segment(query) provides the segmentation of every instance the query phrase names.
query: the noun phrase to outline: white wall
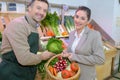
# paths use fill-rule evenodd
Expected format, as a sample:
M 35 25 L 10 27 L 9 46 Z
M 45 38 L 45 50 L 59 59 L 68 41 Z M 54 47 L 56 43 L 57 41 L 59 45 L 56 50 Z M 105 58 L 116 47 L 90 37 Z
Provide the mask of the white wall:
M 3 12 L 7 11 L 7 6 L 5 2 L 0 2 L 2 5 L 1 12 Z
M 113 36 L 116 42 L 120 42 L 120 3 L 119 5 L 118 0 L 115 0 L 114 5 L 114 21 L 113 26 L 115 26 L 111 29 L 113 29 L 112 37 Z
M 48 0 L 50 4 L 51 3 L 60 4 L 64 4 L 73 6 L 86 5 L 87 5 L 87 0 Z
M 17 7 L 16 8 L 18 13 L 25 13 L 25 6 L 26 5 L 22 4 L 17 3 L 16 5 Z
M 26 5 L 22 4 L 17 3 L 16 6 L 16 12 L 20 13 L 24 13 L 25 11 L 25 6 Z M 6 2 L 0 2 L 2 5 L 1 13 L 2 12 L 6 12 L 7 10 L 7 6 Z
M 60 4 L 60 5 L 64 4 L 70 6 L 76 6 L 77 7 L 83 5 L 87 5 L 87 0 L 47 0 L 50 2 L 48 3 Z M 51 12 L 57 11 L 58 14 L 61 14 L 61 9 L 57 8 L 51 8 Z M 67 14 L 72 15 L 74 15 L 75 10 L 69 10 L 67 13 Z
M 91 8 L 92 12 L 92 17 L 101 27 L 102 29 L 103 27 L 103 31 L 104 30 L 111 36 L 112 36 L 112 32 L 113 22 L 113 16 L 114 4 L 114 0 L 88 0 L 88 6 Z
M 119 41 L 120 43 L 120 26 L 118 27 L 116 26 L 117 22 L 117 17 L 120 17 L 120 3 L 119 5 L 118 0 L 88 0 L 88 6 L 91 8 L 92 12 L 92 18 L 100 25 L 103 30 L 106 30 L 104 31 L 108 33 L 108 35 L 110 35 L 115 41 Z
M 87 5 L 87 0 L 48 0 L 49 3 L 60 4 L 60 5 L 64 4 L 70 6 L 76 6 L 77 7 L 83 5 Z M 17 12 L 21 12 L 19 13 L 25 12 L 25 5 L 23 4 L 19 4 L 15 5 L 17 6 Z M 2 3 L 2 12 L 8 11 L 7 10 L 6 3 L 5 2 L 0 2 L 1 3 Z M 51 12 L 57 11 L 58 15 L 59 14 L 61 13 L 61 9 L 57 8 L 53 8 L 52 7 Z M 68 14 L 73 15 L 75 11 L 76 10 L 70 10 L 69 9 Z

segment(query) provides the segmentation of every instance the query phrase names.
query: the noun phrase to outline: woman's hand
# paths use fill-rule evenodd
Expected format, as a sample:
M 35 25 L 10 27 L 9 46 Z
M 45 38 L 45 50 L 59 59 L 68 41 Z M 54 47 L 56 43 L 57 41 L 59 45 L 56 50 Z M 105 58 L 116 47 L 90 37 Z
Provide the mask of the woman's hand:
M 68 53 L 65 49 L 62 53 L 62 57 L 67 57 L 71 62 L 72 60 L 72 53 Z

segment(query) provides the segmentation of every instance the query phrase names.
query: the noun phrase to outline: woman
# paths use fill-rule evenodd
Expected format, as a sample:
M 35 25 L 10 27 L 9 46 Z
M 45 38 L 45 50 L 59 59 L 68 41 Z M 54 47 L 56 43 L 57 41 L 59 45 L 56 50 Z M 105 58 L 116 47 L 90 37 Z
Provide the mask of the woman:
M 91 10 L 88 7 L 82 6 L 80 7 L 76 10 L 74 18 L 75 30 L 70 33 L 69 38 L 69 42 L 68 46 L 67 51 L 63 51 L 63 57 L 68 57 L 70 61 L 75 61 L 79 64 L 81 71 L 79 80 L 95 80 L 96 76 L 96 75 L 95 65 L 99 64 L 97 65 L 103 64 L 105 60 L 105 56 L 103 50 L 101 36 L 99 32 L 94 30 L 90 30 L 87 26 L 88 23 L 90 19 L 91 14 Z

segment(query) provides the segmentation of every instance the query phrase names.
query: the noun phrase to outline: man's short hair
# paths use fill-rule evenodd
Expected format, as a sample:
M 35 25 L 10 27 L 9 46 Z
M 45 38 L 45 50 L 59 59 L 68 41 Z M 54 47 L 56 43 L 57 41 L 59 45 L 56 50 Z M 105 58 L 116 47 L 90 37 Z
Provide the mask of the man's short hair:
M 44 2 L 48 5 L 49 8 L 49 4 L 47 0 L 31 0 L 31 1 L 28 5 L 27 7 L 31 6 L 35 1 L 39 1 Z

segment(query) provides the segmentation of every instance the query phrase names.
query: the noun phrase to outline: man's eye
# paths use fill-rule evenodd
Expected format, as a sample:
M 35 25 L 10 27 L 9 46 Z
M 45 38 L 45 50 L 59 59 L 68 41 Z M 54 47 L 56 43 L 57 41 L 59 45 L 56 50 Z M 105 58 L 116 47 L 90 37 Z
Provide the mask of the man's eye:
M 36 8 L 40 10 L 41 8 L 42 7 L 38 7 Z
M 85 20 L 85 18 L 83 17 L 81 17 L 81 20 Z

